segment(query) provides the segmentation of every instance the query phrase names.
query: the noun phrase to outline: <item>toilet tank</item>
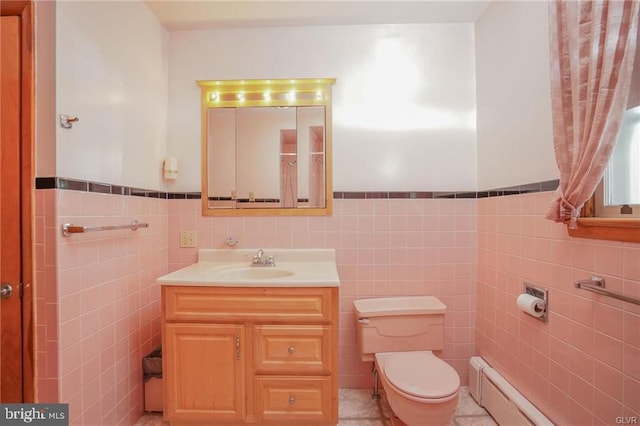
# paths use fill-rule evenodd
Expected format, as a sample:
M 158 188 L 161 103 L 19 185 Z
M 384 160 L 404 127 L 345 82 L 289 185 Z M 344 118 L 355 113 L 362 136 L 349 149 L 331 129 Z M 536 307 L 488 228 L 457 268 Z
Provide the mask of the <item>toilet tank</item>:
M 426 350 L 442 350 L 444 346 L 444 315 L 447 307 L 438 299 L 432 296 L 408 296 L 404 297 L 377 298 L 373 299 L 362 299 L 354 301 L 354 307 L 357 323 L 357 337 L 362 361 L 373 361 L 375 353 Z

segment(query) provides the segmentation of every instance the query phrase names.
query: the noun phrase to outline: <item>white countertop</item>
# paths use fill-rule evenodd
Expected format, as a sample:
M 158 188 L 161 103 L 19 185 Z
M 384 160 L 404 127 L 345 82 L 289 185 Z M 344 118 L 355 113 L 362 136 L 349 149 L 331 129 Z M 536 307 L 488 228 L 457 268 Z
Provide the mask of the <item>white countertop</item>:
M 232 287 L 338 287 L 340 283 L 335 261 L 335 249 L 264 249 L 264 258 L 274 255 L 276 266 L 250 266 L 251 260 L 257 253 L 257 249 L 200 249 L 198 255 L 198 262 L 189 266 L 160 277 L 155 281 L 162 285 L 209 286 Z M 253 277 L 262 274 L 271 275 L 283 275 L 272 277 Z

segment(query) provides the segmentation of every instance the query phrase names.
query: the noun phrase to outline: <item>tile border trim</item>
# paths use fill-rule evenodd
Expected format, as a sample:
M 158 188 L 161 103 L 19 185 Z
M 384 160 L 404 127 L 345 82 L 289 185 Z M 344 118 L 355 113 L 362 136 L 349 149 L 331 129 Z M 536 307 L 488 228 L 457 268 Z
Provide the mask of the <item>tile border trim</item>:
M 343 192 L 334 192 L 334 199 L 472 199 L 524 194 L 551 191 L 556 190 L 559 185 L 559 179 L 494 189 L 484 191 L 437 192 L 411 191 L 385 192 L 375 191 L 367 192 L 363 191 Z
M 493 189 L 485 191 L 436 192 L 420 191 L 337 191 L 333 193 L 334 199 L 338 200 L 355 199 L 475 199 L 551 191 L 556 189 L 559 185 L 559 179 Z M 102 183 L 57 177 L 35 177 L 35 189 L 63 189 L 117 195 L 137 196 L 150 198 L 167 199 L 201 199 L 201 192 L 166 192 Z
M 187 198 L 187 193 L 181 193 L 176 197 L 172 197 L 170 193 L 139 188 L 103 183 L 64 178 L 60 177 L 35 177 L 35 189 L 62 189 L 115 195 L 136 196 L 150 198 L 166 199 L 175 198 Z M 200 193 L 197 193 L 197 198 L 200 198 Z

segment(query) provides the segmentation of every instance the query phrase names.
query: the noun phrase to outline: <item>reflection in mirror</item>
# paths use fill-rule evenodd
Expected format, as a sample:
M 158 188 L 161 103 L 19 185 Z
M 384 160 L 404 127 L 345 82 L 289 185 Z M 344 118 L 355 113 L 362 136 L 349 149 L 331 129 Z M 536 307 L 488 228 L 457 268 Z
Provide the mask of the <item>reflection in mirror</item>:
M 203 196 L 203 215 L 280 215 L 284 214 L 327 215 L 331 213 L 330 86 L 334 80 L 280 80 L 199 82 L 203 92 Z
M 210 208 L 266 208 L 325 207 L 324 180 L 324 107 L 259 107 L 237 108 L 213 108 L 208 110 L 208 204 Z

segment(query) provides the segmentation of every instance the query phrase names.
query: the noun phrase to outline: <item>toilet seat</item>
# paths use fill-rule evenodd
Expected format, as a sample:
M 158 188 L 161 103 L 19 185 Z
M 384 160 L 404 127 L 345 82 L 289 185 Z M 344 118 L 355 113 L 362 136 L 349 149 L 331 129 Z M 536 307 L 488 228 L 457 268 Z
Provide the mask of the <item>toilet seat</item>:
M 425 399 L 438 399 L 447 398 L 457 393 L 460 386 L 460 381 L 457 372 L 447 363 L 428 351 L 415 351 L 413 352 L 405 352 L 389 353 L 384 362 L 384 375 L 391 384 L 400 391 L 416 398 Z

